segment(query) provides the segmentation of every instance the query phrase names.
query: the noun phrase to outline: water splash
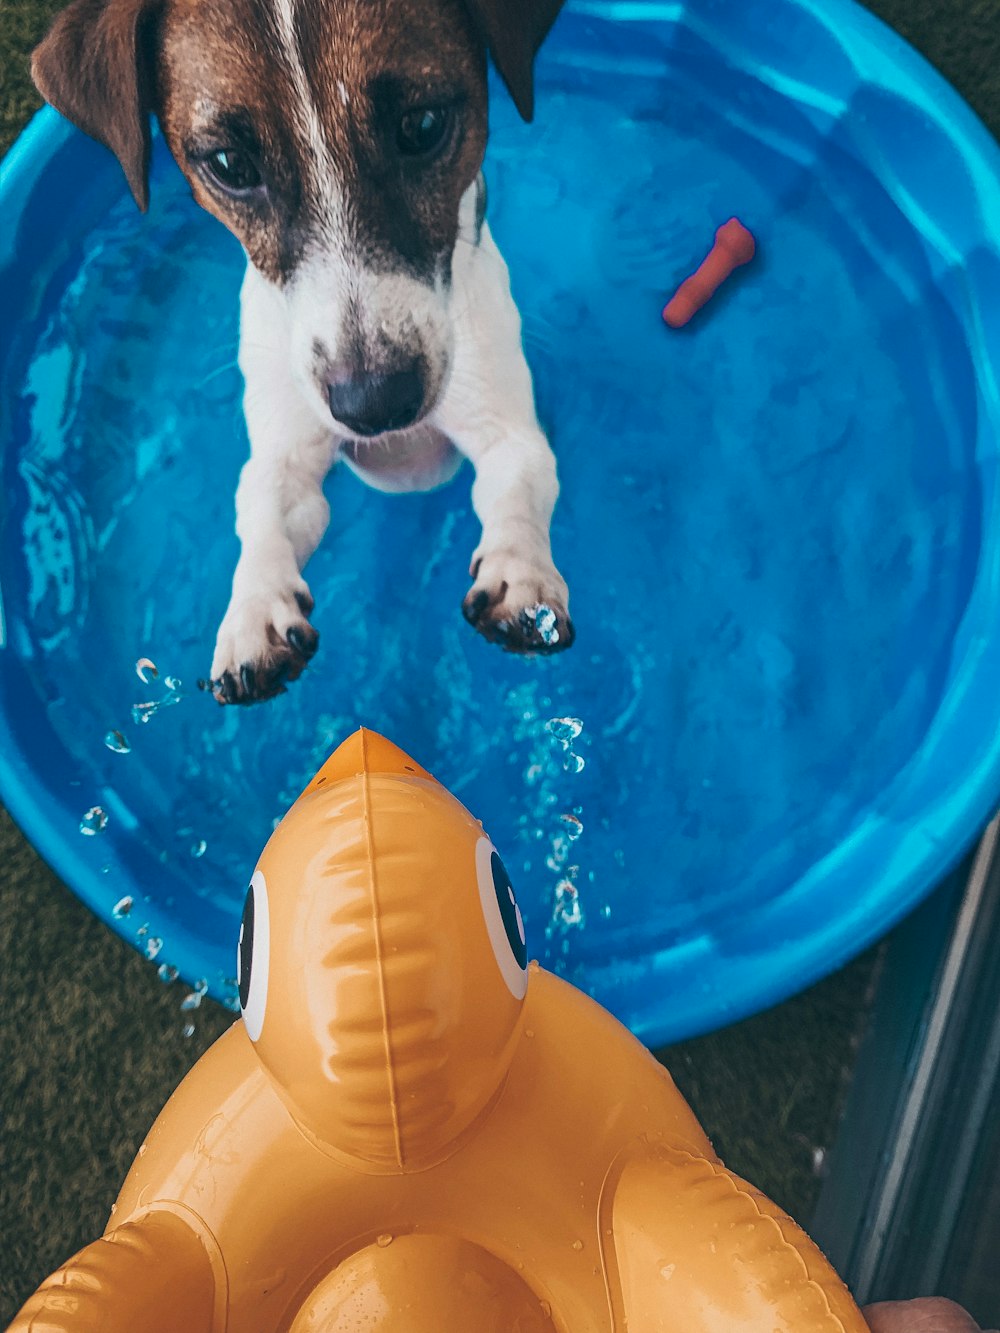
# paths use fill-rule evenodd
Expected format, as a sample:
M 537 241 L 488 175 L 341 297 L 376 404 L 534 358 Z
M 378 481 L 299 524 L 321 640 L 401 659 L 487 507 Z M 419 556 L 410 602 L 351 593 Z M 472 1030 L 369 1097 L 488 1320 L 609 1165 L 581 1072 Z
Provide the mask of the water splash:
M 556 885 L 553 912 L 553 923 L 568 928 L 581 928 L 585 921 L 578 890 L 571 879 L 567 878 L 562 880 Z
M 155 663 L 147 657 L 141 657 L 136 661 L 135 670 L 138 677 L 143 684 L 148 684 L 159 678 L 159 670 Z
M 108 822 L 108 816 L 101 806 L 92 806 L 83 816 L 80 821 L 79 828 L 80 833 L 89 837 L 95 836 L 104 831 Z
M 175 675 L 166 675 L 162 681 L 167 692 L 158 699 L 150 699 L 134 704 L 131 710 L 133 722 L 142 725 L 147 724 L 153 717 L 164 709 L 179 703 L 184 696 L 181 692 L 183 682 Z M 141 658 L 136 666 L 137 673 L 142 681 L 147 684 L 160 677 L 159 669 L 147 658 Z
M 203 978 L 196 982 L 192 991 L 187 994 L 182 1001 L 180 1007 L 182 1012 L 188 1012 L 196 1010 L 200 1008 L 204 996 L 207 992 L 208 986 L 207 980 Z
M 104 741 L 105 746 L 114 753 L 121 754 L 129 754 L 131 751 L 131 746 L 128 740 L 120 730 L 112 729 L 105 734 Z
M 559 643 L 560 635 L 557 626 L 557 617 L 555 612 L 546 605 L 542 604 L 534 608 L 535 627 L 543 643 L 549 646 Z
M 171 691 L 164 696 L 157 700 L 149 700 L 134 704 L 131 711 L 133 721 L 137 724 L 147 724 L 153 717 L 164 709 L 180 702 L 183 697 L 179 692 Z
M 555 717 L 545 722 L 545 730 L 556 740 L 564 745 L 571 745 L 582 733 L 584 724 L 581 719 L 574 717 Z
M 129 895 L 125 895 L 117 901 L 112 909 L 112 915 L 117 921 L 126 918 L 130 913 L 134 905 L 134 899 Z
M 563 814 L 559 817 L 565 826 L 565 836 L 571 842 L 575 841 L 583 834 L 583 824 L 576 812 L 569 814 Z
M 566 865 L 583 831 L 582 807 L 577 805 L 559 815 L 557 828 L 551 837 L 551 849 L 546 861 L 547 867 L 559 876 L 554 891 L 551 918 L 546 928 L 546 938 L 551 940 L 554 934 L 562 935 L 561 952 L 564 957 L 568 952 L 567 931 L 582 929 L 585 924 L 585 915 L 577 882 L 581 871 L 578 864 Z M 562 771 L 577 774 L 583 770 L 586 761 L 573 748 L 583 733 L 584 725 L 581 718 L 568 716 L 548 719 L 544 728 L 560 748 Z M 561 970 L 557 961 L 556 970 Z

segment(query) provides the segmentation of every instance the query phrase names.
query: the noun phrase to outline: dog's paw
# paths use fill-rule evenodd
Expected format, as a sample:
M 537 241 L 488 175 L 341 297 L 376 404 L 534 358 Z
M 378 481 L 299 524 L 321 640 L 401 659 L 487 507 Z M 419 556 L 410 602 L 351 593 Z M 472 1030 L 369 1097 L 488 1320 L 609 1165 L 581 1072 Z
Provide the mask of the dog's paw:
M 307 618 L 314 604 L 306 584 L 301 581 L 290 589 L 233 599 L 220 626 L 211 671 L 211 689 L 219 704 L 247 704 L 263 701 L 285 692 L 286 683 L 298 678 L 316 651 L 320 637 Z
M 487 640 L 501 644 L 508 652 L 552 654 L 570 648 L 576 634 L 568 614 L 568 591 L 564 581 L 549 559 L 530 560 L 512 550 L 491 551 L 474 558 L 471 572 L 474 582 L 463 603 L 463 615 Z

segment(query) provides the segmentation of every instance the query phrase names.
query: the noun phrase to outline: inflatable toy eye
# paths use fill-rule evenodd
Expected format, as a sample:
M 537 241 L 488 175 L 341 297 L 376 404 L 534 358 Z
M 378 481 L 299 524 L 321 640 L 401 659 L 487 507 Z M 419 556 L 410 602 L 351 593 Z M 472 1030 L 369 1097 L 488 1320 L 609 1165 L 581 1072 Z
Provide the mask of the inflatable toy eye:
M 493 951 L 506 985 L 517 1000 L 523 998 L 527 985 L 527 951 L 523 924 L 510 879 L 498 854 L 488 838 L 481 838 L 476 847 L 476 867 L 480 898 L 485 921 Z
M 246 897 L 240 931 L 238 950 L 239 993 L 242 1016 L 249 1036 L 254 1043 L 260 1036 L 265 1015 L 268 984 L 270 935 L 269 928 L 269 910 L 266 882 L 262 872 L 258 870 L 253 876 Z

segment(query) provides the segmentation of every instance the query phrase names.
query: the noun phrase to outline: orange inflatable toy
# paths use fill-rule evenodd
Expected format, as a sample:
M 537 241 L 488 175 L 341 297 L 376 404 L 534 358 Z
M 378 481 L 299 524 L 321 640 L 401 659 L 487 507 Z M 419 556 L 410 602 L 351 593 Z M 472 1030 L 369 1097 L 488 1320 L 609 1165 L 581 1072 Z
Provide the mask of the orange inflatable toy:
M 239 945 L 242 1018 L 200 1060 L 167 1103 L 132 1167 L 105 1233 L 44 1283 L 15 1319 L 12 1329 L 106 1333 L 635 1333 L 861 1333 L 867 1328 L 843 1284 L 803 1233 L 762 1195 L 724 1168 L 669 1076 L 625 1029 L 585 995 L 529 962 L 514 892 L 498 855 L 479 823 L 432 777 L 377 734 L 359 731 L 328 760 L 274 832 L 251 879 Z

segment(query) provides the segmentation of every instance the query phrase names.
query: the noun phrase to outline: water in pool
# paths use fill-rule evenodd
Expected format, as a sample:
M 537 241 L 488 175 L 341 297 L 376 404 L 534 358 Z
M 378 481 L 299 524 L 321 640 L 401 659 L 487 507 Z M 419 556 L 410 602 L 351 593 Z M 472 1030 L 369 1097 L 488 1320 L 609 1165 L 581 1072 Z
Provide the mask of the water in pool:
M 979 537 L 968 366 L 946 305 L 936 298 L 922 241 L 872 176 L 788 98 L 726 63 L 693 35 L 630 63 L 627 83 L 607 76 L 615 39 L 595 40 L 593 18 L 541 62 L 537 124 L 524 128 L 497 92 L 487 169 L 492 227 L 511 267 L 542 419 L 557 452 L 563 491 L 552 528 L 555 557 L 570 586 L 577 645 L 553 660 L 518 660 L 481 641 L 459 614 L 478 530 L 469 505 L 470 470 L 436 494 L 387 498 L 366 489 L 343 468 L 329 480 L 332 526 L 307 570 L 322 645 L 311 669 L 282 699 L 248 710 L 222 709 L 201 691 L 236 557 L 232 501 L 246 449 L 236 357 L 240 251 L 197 207 L 161 149 L 156 150 L 150 215 L 136 214 L 109 159 L 88 196 L 95 224 L 54 258 L 18 340 L 16 450 L 3 464 L 14 508 L 3 553 L 9 643 L 26 660 L 47 717 L 76 763 L 72 787 L 83 857 L 107 866 L 106 907 L 160 966 L 226 995 L 245 884 L 271 827 L 330 750 L 360 723 L 384 732 L 435 773 L 482 819 L 516 880 L 532 953 L 592 990 L 644 1033 L 668 1034 L 671 988 L 696 985 L 699 941 L 745 940 L 758 913 L 847 835 L 909 757 L 933 714 L 973 574 Z M 684 332 L 661 324 L 662 302 L 705 254 L 717 225 L 735 213 L 756 233 L 759 257 Z M 652 1009 L 633 984 L 651 955 L 661 955 Z

